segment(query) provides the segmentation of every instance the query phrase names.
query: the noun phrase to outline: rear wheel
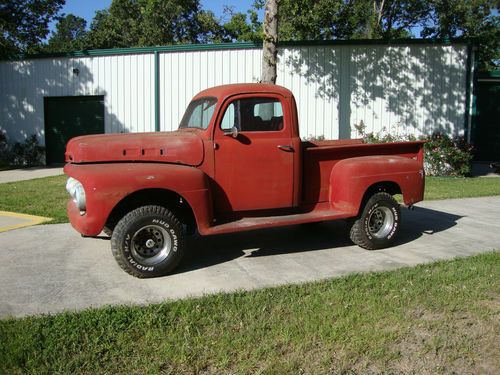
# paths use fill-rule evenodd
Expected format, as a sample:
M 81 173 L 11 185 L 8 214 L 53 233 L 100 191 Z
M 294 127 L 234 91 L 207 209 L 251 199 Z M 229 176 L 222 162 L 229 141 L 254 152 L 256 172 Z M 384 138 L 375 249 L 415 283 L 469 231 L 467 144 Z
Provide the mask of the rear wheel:
M 388 247 L 394 240 L 399 230 L 400 222 L 400 210 L 399 205 L 396 201 L 390 194 L 383 192 L 379 192 L 370 197 L 366 203 L 361 214 L 352 224 L 350 231 L 350 238 L 354 243 L 363 248 L 370 250 L 378 249 Z
M 167 209 L 160 206 L 148 205 L 136 209 L 130 212 L 121 219 L 114 229 L 111 238 L 111 245 L 113 256 L 122 269 L 133 276 L 141 278 L 148 278 L 166 275 L 178 265 L 184 253 L 185 243 L 183 226 L 175 216 Z

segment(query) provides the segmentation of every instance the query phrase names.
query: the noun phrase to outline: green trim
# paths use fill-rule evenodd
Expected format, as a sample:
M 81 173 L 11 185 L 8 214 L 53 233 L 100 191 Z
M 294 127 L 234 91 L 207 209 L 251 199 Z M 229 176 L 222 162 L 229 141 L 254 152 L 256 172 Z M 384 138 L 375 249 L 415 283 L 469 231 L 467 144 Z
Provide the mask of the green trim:
M 472 129 L 471 118 L 471 102 L 471 83 L 473 79 L 472 69 L 474 65 L 473 56 L 473 47 L 469 44 L 467 48 L 466 71 L 466 77 L 465 100 L 464 127 L 464 137 L 470 144 L 471 138 Z
M 154 103 L 155 125 L 155 131 L 158 132 L 160 131 L 160 60 L 158 51 L 154 51 Z
M 479 79 L 486 79 L 491 78 L 495 79 L 496 78 L 500 78 L 500 71 L 496 70 L 498 71 L 488 71 L 478 72 L 477 77 Z
M 10 60 L 30 59 L 64 57 L 86 57 L 137 54 L 144 54 L 168 52 L 180 52 L 195 51 L 218 50 L 251 49 L 258 49 L 262 48 L 262 42 L 239 42 L 235 43 L 191 44 L 160 46 L 105 49 L 101 49 L 78 51 L 63 53 L 25 55 Z M 409 39 L 367 39 L 345 40 L 323 40 L 301 41 L 286 41 L 277 43 L 279 47 L 323 46 L 352 45 L 441 45 L 464 44 L 471 44 L 473 40 L 464 38 L 454 39 L 423 39 L 411 38 Z

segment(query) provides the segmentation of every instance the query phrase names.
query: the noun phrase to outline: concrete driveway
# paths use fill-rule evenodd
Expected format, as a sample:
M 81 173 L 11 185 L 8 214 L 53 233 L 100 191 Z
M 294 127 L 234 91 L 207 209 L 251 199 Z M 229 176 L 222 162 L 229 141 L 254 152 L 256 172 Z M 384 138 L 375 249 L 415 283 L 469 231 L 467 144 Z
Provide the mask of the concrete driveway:
M 460 256 L 467 256 L 500 249 L 500 197 L 423 202 L 413 211 L 402 210 L 403 222 L 397 247 L 375 251 L 366 251 L 350 243 L 343 222 L 322 223 L 204 238 L 194 237 L 190 242 L 191 249 L 176 274 L 161 278 L 145 280 L 136 279 L 123 272 L 116 264 L 110 252 L 109 238 L 104 237 L 96 239 L 82 238 L 67 224 L 38 226 L 0 233 L 0 317 L 29 315 L 95 307 L 111 304 L 142 304 L 237 289 L 249 289 L 337 277 L 354 272 L 386 270 Z
M 20 169 L 16 169 L 0 171 L 0 183 L 14 182 L 33 179 L 59 175 L 63 174 L 63 167 L 56 166 L 58 167 L 33 167 Z

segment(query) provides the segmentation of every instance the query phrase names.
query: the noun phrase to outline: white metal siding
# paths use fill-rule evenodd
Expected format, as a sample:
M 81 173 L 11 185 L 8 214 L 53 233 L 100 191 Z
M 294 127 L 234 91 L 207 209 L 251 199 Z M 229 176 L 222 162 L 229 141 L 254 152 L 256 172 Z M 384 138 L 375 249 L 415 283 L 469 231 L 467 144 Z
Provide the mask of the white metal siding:
M 360 45 L 285 47 L 279 49 L 278 83 L 290 89 L 297 99 L 301 136 L 323 136 L 328 139 L 358 137 L 354 125 L 364 122 L 367 132 L 389 132 L 393 134 L 429 134 L 438 129 L 451 135 L 463 134 L 464 126 L 467 54 L 465 45 L 413 45 L 404 46 Z M 0 131 L 5 131 L 11 140 L 21 140 L 35 132 L 43 142 L 44 125 L 43 96 L 105 95 L 105 132 L 135 132 L 154 131 L 154 56 L 153 53 L 79 58 L 50 58 L 0 63 Z M 234 49 L 176 52 L 164 52 L 160 54 L 160 118 L 161 130 L 175 130 L 190 99 L 200 90 L 217 85 L 229 83 L 255 82 L 259 80 L 261 69 L 261 49 Z M 72 74 L 74 68 L 79 69 L 79 75 Z

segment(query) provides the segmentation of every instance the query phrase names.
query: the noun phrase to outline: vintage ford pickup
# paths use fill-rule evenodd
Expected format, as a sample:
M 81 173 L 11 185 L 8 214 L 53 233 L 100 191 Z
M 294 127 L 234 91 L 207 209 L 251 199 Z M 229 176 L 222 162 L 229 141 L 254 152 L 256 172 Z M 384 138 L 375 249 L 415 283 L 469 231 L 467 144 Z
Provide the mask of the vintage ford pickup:
M 185 236 L 198 232 L 201 236 L 338 219 L 349 219 L 351 241 L 366 249 L 376 249 L 389 246 L 394 240 L 400 227 L 400 208 L 393 195 L 402 194 L 404 203 L 409 206 L 423 199 L 424 183 L 423 156 L 423 142 L 408 142 L 377 144 L 366 144 L 361 140 L 304 141 L 300 138 L 296 104 L 292 92 L 280 86 L 263 84 L 237 84 L 210 88 L 197 94 L 188 106 L 177 131 L 150 133 L 94 135 L 73 138 L 67 143 L 65 172 L 68 176 L 67 189 L 71 196 L 67 208 L 72 226 L 84 236 L 96 236 L 103 231 L 111 236 L 112 253 L 122 269 L 136 277 L 154 277 L 168 274 L 178 265 L 185 251 Z

